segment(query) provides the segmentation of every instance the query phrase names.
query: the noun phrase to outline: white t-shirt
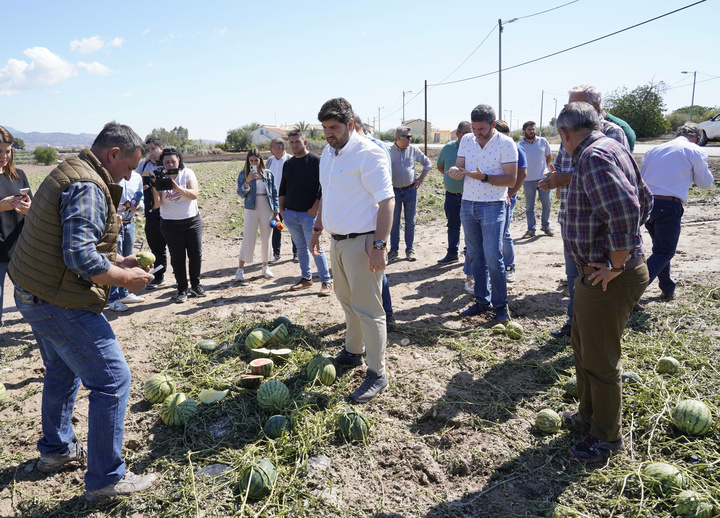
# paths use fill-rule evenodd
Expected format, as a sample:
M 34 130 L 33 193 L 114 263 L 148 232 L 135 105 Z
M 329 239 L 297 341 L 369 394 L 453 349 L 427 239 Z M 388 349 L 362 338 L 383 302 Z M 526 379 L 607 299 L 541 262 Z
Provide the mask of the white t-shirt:
M 514 141 L 509 137 L 495 131 L 495 135 L 487 142 L 484 148 L 479 145 L 475 136 L 471 133 L 464 136 L 460 143 L 457 156 L 465 158 L 465 169 L 475 173 L 477 166 L 484 173 L 490 176 L 503 174 L 502 164 L 518 162 L 518 152 Z M 507 197 L 507 187 L 494 186 L 489 183 L 465 176 L 463 190 L 463 200 L 484 202 L 505 201 Z
M 335 149 L 328 145 L 323 151 L 320 161 L 320 181 L 322 189 L 322 224 L 328 232 L 338 234 L 363 233 L 376 230 L 378 207 L 379 202 L 394 197 L 390 168 L 387 152 L 371 141 L 352 132 L 348 142 L 336 156 Z
M 196 198 L 192 200 L 182 196 L 174 190 L 169 191 L 160 191 L 161 200 L 160 213 L 162 218 L 168 220 L 181 220 L 190 218 L 196 216 L 199 212 Z M 175 181 L 180 187 L 186 188 L 189 182 L 197 179 L 195 174 L 190 168 L 182 168 L 179 172 Z
M 279 190 L 280 185 L 282 177 L 284 163 L 293 156 L 285 152 L 284 155 L 279 159 L 278 159 L 271 155 L 266 163 L 267 168 L 273 173 L 276 187 Z

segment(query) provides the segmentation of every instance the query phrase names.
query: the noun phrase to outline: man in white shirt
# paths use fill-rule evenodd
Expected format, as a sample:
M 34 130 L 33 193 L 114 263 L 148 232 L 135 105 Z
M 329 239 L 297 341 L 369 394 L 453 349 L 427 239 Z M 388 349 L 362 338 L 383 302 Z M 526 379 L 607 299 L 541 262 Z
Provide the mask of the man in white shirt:
M 678 129 L 675 139 L 652 149 L 645 154 L 642 159 L 641 175 L 653 194 L 654 204 L 649 218 L 645 225 L 653 241 L 652 254 L 647 261 L 650 283 L 657 277 L 662 294 L 659 300 L 668 301 L 674 298 L 676 283 L 671 279 L 670 263 L 675 254 L 681 230 L 681 219 L 684 211 L 683 205 L 687 200 L 688 191 L 692 183 L 703 189 L 713 186 L 714 178 L 708 167 L 707 154 L 697 143 L 702 133 L 698 124 L 688 122 Z
M 523 184 L 526 208 L 527 231 L 522 238 L 531 238 L 536 236 L 536 229 L 535 200 L 539 197 L 542 209 L 541 214 L 541 231 L 550 236 L 555 235 L 550 227 L 551 197 L 551 190 L 538 190 L 538 182 L 544 178 L 552 159 L 551 148 L 546 138 L 536 136 L 536 125 L 534 121 L 528 121 L 523 124 L 523 132 L 524 138 L 517 144 L 526 151 L 527 161 L 527 176 Z
M 320 160 L 320 179 L 323 195 L 310 245 L 311 250 L 316 256 L 321 252 L 320 235 L 325 228 L 331 235 L 331 257 L 336 295 L 345 312 L 347 330 L 344 349 L 335 357 L 336 363 L 355 367 L 363 365 L 363 353 L 367 358 L 367 375 L 361 386 L 349 396 L 357 403 L 368 402 L 388 386 L 385 368 L 385 351 L 387 335 L 384 309 L 381 302 L 381 284 L 386 262 L 386 248 L 392 222 L 394 199 L 389 162 L 385 150 L 355 132 L 352 106 L 344 98 L 335 98 L 324 103 L 318 115 L 327 143 Z
M 276 188 L 279 190 L 282 177 L 282 173 L 284 164 L 292 155 L 288 154 L 285 150 L 285 140 L 281 137 L 275 137 L 270 142 L 270 149 L 271 155 L 266 162 L 266 166 L 273 174 L 275 181 Z M 280 258 L 282 233 L 277 228 L 273 228 L 272 235 L 272 241 L 273 257 L 271 262 L 277 262 Z M 293 241 L 293 260 L 297 263 L 297 253 L 295 245 Z
M 478 315 L 494 310 L 497 322 L 503 323 L 510 320 L 508 309 L 506 274 L 503 258 L 502 244 L 505 222 L 505 210 L 508 188 L 515 185 L 517 174 L 518 151 L 512 138 L 499 133 L 495 128 L 496 121 L 494 109 L 488 105 L 480 104 L 471 111 L 472 135 L 465 135 L 460 143 L 456 164 L 447 172 L 451 177 L 458 180 L 464 178 L 461 218 L 475 282 L 474 286 L 475 304 L 460 314 L 465 317 Z

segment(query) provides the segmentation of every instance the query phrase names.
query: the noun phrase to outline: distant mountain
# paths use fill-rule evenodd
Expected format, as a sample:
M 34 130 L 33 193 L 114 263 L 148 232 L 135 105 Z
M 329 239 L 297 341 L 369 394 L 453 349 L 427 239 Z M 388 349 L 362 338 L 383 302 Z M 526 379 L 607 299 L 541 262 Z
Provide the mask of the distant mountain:
M 87 133 L 75 134 L 56 132 L 49 133 L 35 132 L 26 133 L 21 131 L 6 127 L 15 138 L 21 138 L 25 143 L 26 149 L 32 149 L 43 146 L 79 148 L 86 147 L 90 147 L 95 139 L 96 135 Z

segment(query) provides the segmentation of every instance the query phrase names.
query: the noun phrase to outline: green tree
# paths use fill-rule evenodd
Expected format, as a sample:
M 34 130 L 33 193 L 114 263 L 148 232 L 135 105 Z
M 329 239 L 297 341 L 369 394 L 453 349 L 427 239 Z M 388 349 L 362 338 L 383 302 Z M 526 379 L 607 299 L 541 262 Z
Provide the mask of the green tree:
M 36 161 L 41 164 L 45 165 L 49 165 L 54 164 L 57 160 L 57 153 L 55 149 L 49 146 L 45 147 L 38 147 L 34 149 L 33 155 Z
M 181 126 L 178 126 L 169 131 L 164 128 L 154 128 L 148 136 L 156 137 L 161 139 L 166 147 L 174 147 L 182 149 L 186 146 L 189 141 L 189 130 Z
M 227 134 L 225 143 L 227 151 L 240 151 L 247 150 L 252 148 L 252 132 L 259 128 L 261 124 L 254 122 L 229 131 Z
M 309 128 L 306 133 L 305 132 L 306 136 L 309 140 L 321 140 L 324 138 L 323 134 L 319 129 L 315 128 Z
M 25 144 L 23 139 L 19 138 L 15 138 L 13 139 L 12 148 L 14 149 L 21 150 L 25 149 Z
M 307 135 L 307 132 L 309 128 L 309 125 L 303 121 L 299 122 L 295 124 L 295 129 L 296 129 L 302 132 Z
M 652 82 L 639 86 L 630 92 L 624 87 L 613 92 L 608 95 L 605 102 L 605 109 L 615 116 L 624 120 L 633 128 L 638 138 L 647 137 L 655 137 L 667 133 L 670 129 L 670 124 L 663 115 L 665 104 L 662 97 L 666 90 L 666 85 L 662 82 L 655 84 Z

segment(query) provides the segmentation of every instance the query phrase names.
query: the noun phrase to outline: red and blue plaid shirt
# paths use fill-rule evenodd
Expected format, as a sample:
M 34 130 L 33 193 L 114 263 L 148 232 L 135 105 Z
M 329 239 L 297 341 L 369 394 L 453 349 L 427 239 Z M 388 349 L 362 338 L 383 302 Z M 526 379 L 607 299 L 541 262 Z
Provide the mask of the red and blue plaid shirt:
M 652 194 L 640 176 L 638 166 L 628 148 L 597 131 L 587 136 L 572 153 L 574 171 L 568 191 L 565 219 L 562 229 L 562 236 L 571 260 L 577 265 L 585 265 L 591 262 L 607 262 L 612 251 L 630 250 L 633 258 L 644 253 L 640 227 L 647 219 L 652 208 Z

